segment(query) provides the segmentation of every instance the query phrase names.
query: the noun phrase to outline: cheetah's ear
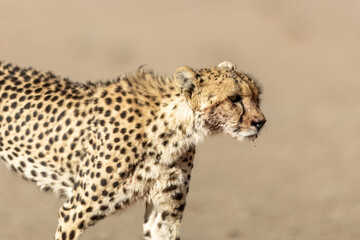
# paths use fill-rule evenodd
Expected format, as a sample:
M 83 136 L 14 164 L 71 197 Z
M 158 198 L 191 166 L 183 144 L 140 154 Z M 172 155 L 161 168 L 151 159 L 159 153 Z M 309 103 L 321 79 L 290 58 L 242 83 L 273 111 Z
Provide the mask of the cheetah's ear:
M 186 96 L 190 98 L 193 92 L 195 87 L 196 77 L 196 72 L 190 68 L 185 66 L 181 66 L 176 69 L 174 75 L 177 85 L 179 86 L 181 90 Z
M 218 63 L 218 67 L 223 68 L 230 68 L 232 70 L 236 70 L 236 68 L 237 70 L 236 65 L 229 61 L 225 61 L 221 62 L 219 65 Z

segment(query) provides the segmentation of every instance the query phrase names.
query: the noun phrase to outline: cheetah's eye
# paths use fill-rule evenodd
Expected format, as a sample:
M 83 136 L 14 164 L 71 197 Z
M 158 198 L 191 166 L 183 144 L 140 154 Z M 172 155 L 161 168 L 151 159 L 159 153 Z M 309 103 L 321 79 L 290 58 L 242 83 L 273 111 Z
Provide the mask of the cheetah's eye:
M 233 103 L 237 103 L 241 101 L 242 99 L 243 98 L 239 95 L 233 95 L 235 96 L 230 96 L 229 98 Z

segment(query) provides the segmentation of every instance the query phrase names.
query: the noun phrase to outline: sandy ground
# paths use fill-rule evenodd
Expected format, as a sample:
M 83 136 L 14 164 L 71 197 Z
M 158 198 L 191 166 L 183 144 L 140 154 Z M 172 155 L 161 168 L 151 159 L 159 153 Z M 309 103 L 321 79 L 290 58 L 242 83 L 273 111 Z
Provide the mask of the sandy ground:
M 190 193 L 182 227 L 182 240 L 204 239 L 295 240 L 360 240 L 360 35 L 360 2 L 355 0 L 334 1 L 318 0 L 288 1 L 284 0 L 228 1 L 114 1 L 80 1 L 1 0 L 0 5 L 0 58 L 24 66 L 32 66 L 41 70 L 49 70 L 77 81 L 108 79 L 146 64 L 157 72 L 171 74 L 176 67 L 183 64 L 195 67 L 214 65 L 223 60 L 233 60 L 241 70 L 253 73 L 261 82 L 264 88 L 262 109 L 269 121 L 257 143 L 239 143 L 225 136 L 210 138 L 198 147 Z M 63 201 L 49 194 L 42 193 L 32 184 L 24 182 L 0 165 L 0 240 L 52 240 L 57 223 L 57 212 Z M 83 240 L 141 239 L 143 206 L 139 204 L 123 213 L 108 218 L 91 228 L 84 235 Z

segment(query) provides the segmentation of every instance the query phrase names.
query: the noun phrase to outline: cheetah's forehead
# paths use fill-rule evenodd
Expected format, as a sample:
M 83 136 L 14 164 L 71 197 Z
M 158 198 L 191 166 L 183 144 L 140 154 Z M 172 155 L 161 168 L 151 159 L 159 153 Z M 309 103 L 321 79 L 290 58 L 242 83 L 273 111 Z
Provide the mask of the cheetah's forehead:
M 248 74 L 238 71 L 234 69 L 218 67 L 213 67 L 211 68 L 205 68 L 198 70 L 199 85 L 202 87 L 202 91 L 206 92 L 208 88 L 212 93 L 216 88 L 218 92 L 220 88 L 222 93 L 225 97 L 230 95 L 239 93 L 243 95 L 251 95 L 255 94 L 256 96 L 261 93 L 261 89 L 258 83 Z
M 224 81 L 233 81 L 236 83 L 249 82 L 253 81 L 251 77 L 247 74 L 239 71 L 237 71 L 234 69 L 217 67 L 214 67 L 210 68 L 204 68 L 199 70 L 198 72 L 198 76 L 204 80 L 209 80 L 208 84 L 209 83 L 213 81 L 219 82 Z

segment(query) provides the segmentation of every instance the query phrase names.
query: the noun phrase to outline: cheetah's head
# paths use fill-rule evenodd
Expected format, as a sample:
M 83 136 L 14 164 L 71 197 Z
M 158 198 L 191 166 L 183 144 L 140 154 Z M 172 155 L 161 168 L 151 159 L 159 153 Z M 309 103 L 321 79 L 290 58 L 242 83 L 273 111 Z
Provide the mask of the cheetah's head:
M 223 132 L 238 140 L 249 139 L 253 139 L 257 137 L 259 132 L 266 121 L 266 120 L 259 106 L 260 102 L 259 97 L 261 91 L 257 83 L 248 75 L 241 72 L 237 71 L 235 65 L 226 61 L 215 67 L 196 70 L 184 66 L 177 68 L 174 75 L 177 83 L 196 116 L 196 121 L 211 134 L 215 134 Z

